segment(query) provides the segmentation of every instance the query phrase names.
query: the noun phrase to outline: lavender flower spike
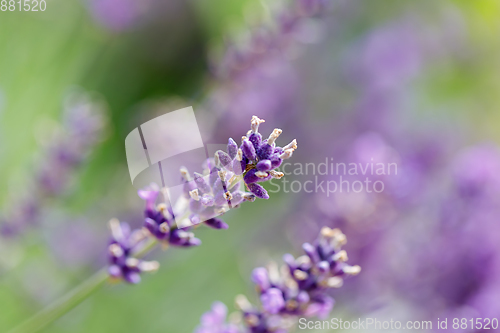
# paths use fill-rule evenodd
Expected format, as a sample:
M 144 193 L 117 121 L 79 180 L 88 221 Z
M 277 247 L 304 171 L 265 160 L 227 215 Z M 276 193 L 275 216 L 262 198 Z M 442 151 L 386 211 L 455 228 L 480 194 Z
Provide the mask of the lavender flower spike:
M 275 170 L 282 162 L 281 155 L 287 151 L 294 151 L 297 147 L 295 140 L 284 148 L 276 146 L 276 140 L 283 131 L 276 128 L 264 142 L 258 128 L 265 121 L 255 116 L 251 119 L 251 129 L 239 148 L 233 139 L 228 139 L 227 152 L 218 150 L 213 157 L 208 159 L 202 165 L 203 169 L 201 173 L 196 172 L 190 173 L 184 166 L 180 170 L 180 175 L 183 182 L 183 195 L 176 204 L 157 203 L 161 193 L 165 194 L 156 183 L 138 191 L 139 197 L 145 201 L 143 228 L 132 233 L 127 225 L 113 220 L 111 224 L 113 237 L 110 245 L 109 272 L 112 277 L 122 278 L 131 283 L 139 283 L 141 272 L 157 269 L 158 265 L 153 262 L 144 262 L 130 256 L 133 249 L 149 236 L 166 246 L 189 247 L 201 245 L 201 240 L 195 237 L 192 229 L 194 225 L 203 224 L 214 229 L 227 229 L 228 225 L 219 217 L 231 208 L 235 208 L 245 201 L 253 202 L 256 198 L 269 199 L 269 194 L 262 185 L 258 184 L 274 178 L 279 180 L 284 174 Z M 262 296 L 262 302 L 268 305 L 270 313 L 282 306 L 278 291 L 275 290 Z M 245 184 L 248 192 L 239 190 L 241 182 Z
M 236 298 L 236 302 L 241 320 L 231 323 L 225 323 L 226 309 L 219 303 L 214 303 L 212 310 L 202 316 L 201 324 L 195 332 L 214 332 L 263 333 L 276 332 L 285 333 L 292 329 L 298 317 L 315 317 L 326 319 L 333 308 L 335 301 L 328 294 L 329 289 L 341 287 L 346 276 L 358 274 L 362 269 L 358 266 L 351 266 L 347 264 L 347 253 L 340 248 L 346 243 L 346 237 L 340 230 L 324 227 L 313 244 L 305 243 L 303 247 L 307 255 L 296 258 L 289 254 L 284 256 L 285 265 L 280 268 L 275 264 L 271 264 L 268 268 L 259 267 L 252 272 L 252 279 L 260 296 L 261 306 L 257 307 L 251 304 L 242 294 Z M 213 318 L 218 313 L 216 308 L 225 309 L 217 316 L 217 320 L 208 321 L 207 318 Z
M 243 137 L 241 145 L 238 150 L 233 139 L 229 139 L 227 154 L 216 153 L 216 159 L 222 161 L 222 156 L 226 160 L 223 164 L 228 172 L 232 172 L 236 176 L 242 178 L 249 191 L 259 198 L 266 199 L 270 198 L 267 192 L 262 186 L 254 183 L 260 182 L 264 182 L 271 179 L 278 179 L 283 178 L 284 174 L 275 170 L 282 164 L 283 160 L 291 157 L 293 153 L 297 148 L 297 140 L 294 140 L 284 147 L 276 146 L 276 141 L 282 133 L 281 129 L 275 128 L 266 141 L 262 139 L 262 135 L 258 132 L 260 124 L 266 122 L 254 115 L 251 120 L 251 128 L 247 135 Z M 231 163 L 227 162 L 227 157 L 233 158 Z

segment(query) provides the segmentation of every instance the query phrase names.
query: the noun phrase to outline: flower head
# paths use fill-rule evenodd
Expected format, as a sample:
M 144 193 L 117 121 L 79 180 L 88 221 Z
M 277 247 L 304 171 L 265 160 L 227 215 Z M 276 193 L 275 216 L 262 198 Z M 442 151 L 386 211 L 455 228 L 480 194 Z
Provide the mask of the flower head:
M 129 225 L 126 223 L 120 223 L 117 219 L 113 219 L 109 222 L 112 235 L 108 248 L 108 256 L 109 265 L 108 270 L 109 274 L 112 278 L 121 279 L 133 284 L 139 283 L 141 279 L 140 274 L 143 272 L 150 272 L 155 271 L 160 267 L 157 261 L 145 261 L 134 257 L 134 255 L 140 248 L 147 236 L 142 229 L 131 232 Z
M 213 302 L 211 310 L 203 315 L 200 321 L 200 326 L 197 327 L 195 331 L 197 333 L 238 333 L 239 329 L 234 325 L 226 323 L 227 307 L 223 303 L 219 302 Z
M 288 253 L 283 257 L 285 264 L 280 268 L 275 264 L 271 264 L 267 268 L 261 267 L 254 269 L 252 276 L 252 280 L 256 285 L 257 290 L 260 295 L 261 308 L 254 306 L 242 294 L 236 298 L 236 303 L 241 313 L 243 324 L 238 332 L 279 332 L 286 333 L 293 325 L 294 319 L 300 316 L 307 317 L 317 316 L 324 319 L 330 314 L 335 302 L 327 293 L 329 289 L 342 287 L 345 276 L 358 274 L 362 269 L 358 266 L 352 266 L 346 263 L 348 254 L 340 248 L 346 243 L 346 237 L 340 230 L 324 227 L 313 244 L 307 243 L 303 244 L 305 255 L 295 258 Z M 206 332 L 225 332 L 220 329 Z M 202 324 L 206 314 L 202 318 Z
M 212 158 L 208 158 L 202 165 L 203 171 L 190 173 L 184 166 L 180 170 L 182 182 L 182 193 L 176 202 L 171 204 L 168 198 L 167 189 L 162 189 L 154 183 L 138 191 L 139 197 L 145 201 L 143 229 L 131 232 L 127 224 L 112 222 L 113 237 L 110 246 L 110 266 L 109 271 L 111 276 L 123 278 L 128 282 L 137 283 L 141 272 L 153 268 L 158 269 L 157 264 L 144 263 L 135 258 L 130 257 L 133 249 L 149 236 L 167 246 L 187 247 L 200 246 L 201 240 L 195 237 L 193 231 L 200 223 L 215 229 L 227 229 L 228 225 L 219 217 L 232 208 L 236 208 L 244 201 L 253 201 L 257 198 L 269 198 L 266 190 L 258 183 L 274 178 L 280 179 L 283 174 L 275 170 L 281 163 L 284 158 L 288 158 L 297 147 L 296 140 L 284 147 L 278 147 L 275 142 L 282 131 L 276 128 L 267 139 L 263 140 L 258 130 L 260 124 L 265 121 L 254 116 L 251 121 L 251 129 L 244 138 L 239 148 L 233 139 L 228 140 L 227 151 L 218 150 Z M 265 299 L 269 306 L 277 306 L 276 294 L 270 293 Z M 243 181 L 249 192 L 239 190 Z
M 257 197 L 264 199 L 268 199 L 269 195 L 263 187 L 257 183 L 267 181 L 274 178 L 279 179 L 283 177 L 283 173 L 274 170 L 282 164 L 283 160 L 291 157 L 293 153 L 297 148 L 297 142 L 295 139 L 283 148 L 276 145 L 276 141 L 283 131 L 279 128 L 275 128 L 268 138 L 263 140 L 262 136 L 259 132 L 259 125 L 266 122 L 254 115 L 251 120 L 251 130 L 243 138 L 240 146 L 237 150 L 235 142 L 231 137 L 228 144 L 228 157 L 233 156 L 232 161 L 224 166 L 227 170 L 231 170 L 235 175 L 242 176 L 247 189 Z

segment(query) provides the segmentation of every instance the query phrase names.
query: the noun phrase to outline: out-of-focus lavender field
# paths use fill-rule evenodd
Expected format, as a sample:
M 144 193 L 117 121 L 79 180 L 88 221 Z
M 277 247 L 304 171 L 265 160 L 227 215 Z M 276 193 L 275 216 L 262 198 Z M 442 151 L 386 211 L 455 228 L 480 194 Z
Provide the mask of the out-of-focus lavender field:
M 361 266 L 362 271 L 328 294 L 336 300 L 329 317 L 350 321 L 374 318 L 380 321 L 431 321 L 433 327 L 417 331 L 438 332 L 438 321 L 448 320 L 448 331 L 454 331 L 454 319 L 467 322 L 467 332 L 491 331 L 477 325 L 477 318 L 489 319 L 492 332 L 500 319 L 500 97 L 500 2 L 493 0 L 462 1 L 330 0 L 258 1 L 200 0 L 51 0 L 43 12 L 0 11 L 0 332 L 6 332 L 80 283 L 107 263 L 108 222 L 113 216 L 137 228 L 143 224 L 143 202 L 129 179 L 124 140 L 136 126 L 165 113 L 192 105 L 205 144 L 225 144 L 230 136 L 238 142 L 249 128 L 253 114 L 267 121 L 259 126 L 264 136 L 278 126 L 283 131 L 278 141 L 284 145 L 296 138 L 299 148 L 278 169 L 286 175 L 264 184 L 271 199 L 247 203 L 224 214 L 228 230 L 196 229 L 203 245 L 187 249 L 156 250 L 147 256 L 162 265 L 157 273 L 144 275 L 140 284 L 109 283 L 43 332 L 167 332 L 230 333 L 215 325 L 200 324 L 200 318 L 217 300 L 225 303 L 232 314 L 235 295 L 245 294 L 257 305 L 259 300 L 250 277 L 254 267 L 280 261 L 283 254 L 301 255 L 301 243 L 312 241 L 323 227 L 340 228 L 346 236 L 349 263 Z M 325 328 L 301 329 L 297 326 L 293 331 L 330 332 Z M 374 327 L 345 331 L 376 332 Z

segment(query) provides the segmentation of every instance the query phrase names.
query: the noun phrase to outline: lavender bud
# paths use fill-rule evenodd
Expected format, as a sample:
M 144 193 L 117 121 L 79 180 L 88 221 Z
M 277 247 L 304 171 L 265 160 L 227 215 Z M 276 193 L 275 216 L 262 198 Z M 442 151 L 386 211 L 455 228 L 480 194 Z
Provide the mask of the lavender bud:
M 201 242 L 199 239 L 195 238 L 193 233 L 184 231 L 180 229 L 176 229 L 171 232 L 171 233 L 169 241 L 170 244 L 176 246 L 188 247 L 197 246 L 201 244 Z
M 276 155 L 274 155 L 270 158 L 271 164 L 271 168 L 274 169 L 278 168 L 282 164 L 283 160 Z
M 214 205 L 214 197 L 208 194 L 204 194 L 201 198 L 200 201 L 203 205 L 209 207 Z
M 194 179 L 198 188 L 202 194 L 209 193 L 211 192 L 211 189 L 204 177 L 200 174 L 195 172 L 194 175 Z
M 244 192 L 243 197 L 245 201 L 254 202 L 256 198 L 256 196 L 252 193 L 245 193 Z
M 154 206 L 160 190 L 156 184 L 151 184 L 149 187 L 142 189 L 138 191 L 138 196 L 142 199 L 146 201 L 146 208 L 151 210 Z
M 259 171 L 256 169 L 252 169 L 247 172 L 243 178 L 245 183 L 248 184 L 266 181 L 272 178 L 269 173 L 261 171 Z
M 234 206 L 241 204 L 244 200 L 244 193 L 240 191 L 236 191 L 232 193 L 232 198 L 230 201 L 231 205 Z
M 265 120 L 261 119 L 254 115 L 251 120 L 251 128 L 252 132 L 257 133 L 260 124 L 265 122 Z
M 238 151 L 238 146 L 235 141 L 231 138 L 229 138 L 227 148 L 227 152 L 228 154 L 232 161 L 235 158 Z
M 215 193 L 219 193 L 217 192 L 223 191 L 225 190 L 224 185 L 222 182 L 221 178 L 217 179 L 215 183 L 214 182 L 213 191 Z
M 257 153 L 259 160 L 263 160 L 270 159 L 270 158 L 274 152 L 274 147 L 266 142 L 265 140 L 264 142 L 260 147 Z
M 209 179 L 209 185 L 212 186 L 213 186 L 216 181 L 220 178 L 219 175 L 219 170 L 215 167 L 210 170 Z
M 130 271 L 129 271 L 124 274 L 124 279 L 129 283 L 134 284 L 138 284 L 141 280 L 141 278 L 138 272 Z
M 115 265 L 110 265 L 108 269 L 108 274 L 113 278 L 121 278 L 122 276 L 121 270 L 119 266 Z
M 212 228 L 217 229 L 228 229 L 228 225 L 220 219 L 216 218 L 212 218 L 205 221 L 204 222 L 206 225 Z
M 250 183 L 252 184 L 247 184 L 249 191 L 259 198 L 264 199 L 269 199 L 269 196 L 266 190 L 260 185 L 255 183 Z
M 253 133 L 249 135 L 249 140 L 253 145 L 256 150 L 259 148 L 262 142 L 262 135 L 259 133 Z
M 247 163 L 243 160 L 241 160 L 235 159 L 233 162 L 233 171 L 235 175 L 239 175 L 243 174 L 246 169 L 246 167 Z
M 251 277 L 252 281 L 257 285 L 258 285 L 261 291 L 264 291 L 270 288 L 270 283 L 267 270 L 266 269 L 262 267 L 258 267 L 253 270 Z
M 184 197 L 187 199 L 191 198 L 190 197 L 190 192 L 198 188 L 197 187 L 197 186 L 193 179 L 192 181 L 186 181 L 183 185 L 183 189 Z
M 215 154 L 216 158 L 216 162 L 218 160 L 220 165 L 221 165 L 230 171 L 232 170 L 232 159 L 228 154 L 221 150 L 218 150 Z
M 244 140 L 243 141 L 241 148 L 244 155 L 248 160 L 253 161 L 257 159 L 256 151 L 253 145 L 248 139 Z
M 272 162 L 269 160 L 260 160 L 256 165 L 257 170 L 262 171 L 268 171 L 272 169 Z
M 199 216 L 194 214 L 191 214 L 189 218 L 189 219 L 193 225 L 196 225 L 200 223 L 201 221 Z
M 262 305 L 265 311 L 271 314 L 277 314 L 285 306 L 285 302 L 282 291 L 276 288 L 270 288 L 264 293 L 260 297 Z
M 193 200 L 195 199 L 190 199 L 189 204 L 189 208 L 192 212 L 197 213 L 198 213 L 202 212 L 205 207 L 204 206 L 201 202 L 202 201 Z
M 144 222 L 144 225 L 149 232 L 154 235 L 156 234 L 158 230 L 158 227 L 157 222 L 150 218 L 146 218 Z
M 293 154 L 294 150 L 292 149 L 287 149 L 278 157 L 281 159 L 286 159 L 290 158 Z
M 222 206 L 228 203 L 227 202 L 227 201 L 225 193 L 227 193 L 223 190 L 218 192 L 217 192 L 214 197 L 215 201 L 214 202 L 216 206 Z
M 198 201 L 200 200 L 199 191 L 198 189 L 195 189 L 191 191 L 190 190 L 189 194 L 192 199 Z

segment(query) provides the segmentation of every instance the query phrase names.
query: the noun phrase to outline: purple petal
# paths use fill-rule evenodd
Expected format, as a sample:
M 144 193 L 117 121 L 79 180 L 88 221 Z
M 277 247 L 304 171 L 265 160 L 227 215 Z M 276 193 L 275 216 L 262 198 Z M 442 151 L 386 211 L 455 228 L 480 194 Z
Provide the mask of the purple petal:
M 257 150 L 257 154 L 260 160 L 270 159 L 274 151 L 274 147 L 270 145 L 266 143 L 262 144 L 258 151 Z
M 125 272 L 124 278 L 127 282 L 133 284 L 137 284 L 141 281 L 141 277 L 140 277 L 139 273 L 131 271 L 130 271 L 126 273 Z
M 247 184 L 247 186 L 250 191 L 251 192 L 259 198 L 264 199 L 269 199 L 269 196 L 267 192 L 261 185 L 254 183 L 250 184 Z
M 248 140 L 244 140 L 241 147 L 244 156 L 250 160 L 256 160 L 257 154 L 256 156 L 256 151 L 252 143 Z
M 159 189 L 157 185 L 156 184 L 152 184 L 152 185 L 138 191 L 138 194 L 140 198 L 146 201 L 146 208 L 149 209 L 153 209 L 157 198 L 159 193 Z
M 120 267 L 116 265 L 112 265 L 108 267 L 108 272 L 111 277 L 118 278 L 122 277 L 122 273 Z
M 227 148 L 227 152 L 230 158 L 233 159 L 236 157 L 238 149 L 238 146 L 235 141 L 231 138 L 229 138 Z
M 221 150 L 220 150 L 216 152 L 216 153 L 221 165 L 230 171 L 232 171 L 232 159 L 228 154 Z
M 211 192 L 211 189 L 204 176 L 196 172 L 194 174 L 194 181 L 195 181 L 198 188 L 201 193 L 202 194 Z
M 277 314 L 285 306 L 285 302 L 282 291 L 276 288 L 270 288 L 264 293 L 260 297 L 262 305 L 265 310 L 271 314 Z

